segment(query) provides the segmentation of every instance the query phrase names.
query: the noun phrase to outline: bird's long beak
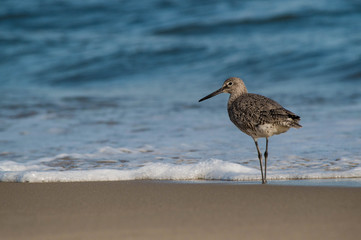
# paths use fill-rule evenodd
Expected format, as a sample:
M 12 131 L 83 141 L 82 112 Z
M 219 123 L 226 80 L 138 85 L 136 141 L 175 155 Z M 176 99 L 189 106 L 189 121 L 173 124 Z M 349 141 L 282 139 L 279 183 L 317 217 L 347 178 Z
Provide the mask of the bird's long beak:
M 199 100 L 199 102 L 200 102 L 215 96 L 223 92 L 224 88 L 223 90 L 223 87 L 210 94 Z

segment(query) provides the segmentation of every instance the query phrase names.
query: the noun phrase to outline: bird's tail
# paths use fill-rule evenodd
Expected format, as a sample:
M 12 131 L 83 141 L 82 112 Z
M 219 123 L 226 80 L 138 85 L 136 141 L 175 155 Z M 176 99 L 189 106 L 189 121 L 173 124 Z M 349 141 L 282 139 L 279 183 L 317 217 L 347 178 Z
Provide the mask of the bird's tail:
M 297 129 L 302 127 L 303 126 L 299 124 L 300 119 L 301 120 L 300 116 L 296 115 L 291 112 L 289 114 L 289 118 L 293 119 L 292 120 L 291 124 L 290 125 L 291 127 L 296 128 L 297 128 Z

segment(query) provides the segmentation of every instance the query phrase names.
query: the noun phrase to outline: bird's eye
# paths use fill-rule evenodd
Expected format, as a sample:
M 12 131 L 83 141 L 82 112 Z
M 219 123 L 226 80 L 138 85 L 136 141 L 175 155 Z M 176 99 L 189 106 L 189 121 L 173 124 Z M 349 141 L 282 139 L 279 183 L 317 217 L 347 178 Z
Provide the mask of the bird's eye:
M 228 86 L 232 86 L 232 84 L 234 83 L 230 82 L 229 81 Z

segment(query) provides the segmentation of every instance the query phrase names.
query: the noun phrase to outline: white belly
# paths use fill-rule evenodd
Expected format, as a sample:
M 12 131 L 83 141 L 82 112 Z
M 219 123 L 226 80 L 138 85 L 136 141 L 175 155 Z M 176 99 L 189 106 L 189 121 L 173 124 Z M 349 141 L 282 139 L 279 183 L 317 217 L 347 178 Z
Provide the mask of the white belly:
M 278 125 L 266 124 L 262 124 L 264 125 L 258 125 L 260 126 L 256 127 L 256 133 L 257 137 L 271 137 L 271 136 L 283 133 L 289 130 L 289 127 L 282 126 Z

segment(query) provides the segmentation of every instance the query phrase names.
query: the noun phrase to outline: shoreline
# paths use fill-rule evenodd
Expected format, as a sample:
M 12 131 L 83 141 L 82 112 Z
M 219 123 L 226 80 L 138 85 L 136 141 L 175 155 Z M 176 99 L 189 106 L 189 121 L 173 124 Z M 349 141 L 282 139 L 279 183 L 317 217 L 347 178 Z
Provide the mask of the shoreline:
M 15 183 L 32 184 L 39 183 L 37 184 L 48 183 L 86 183 L 109 182 L 148 182 L 159 183 L 182 184 L 204 184 L 237 185 L 261 185 L 261 180 L 210 180 L 206 179 L 192 180 L 184 180 L 162 179 L 133 179 L 129 180 L 95 180 L 73 181 L 45 181 L 41 182 L 23 181 L 0 181 L 0 184 L 5 183 Z M 357 188 L 361 187 L 361 177 L 352 177 L 348 178 L 320 178 L 298 179 L 270 179 L 266 185 L 279 186 L 292 186 L 333 187 L 348 187 Z
M 315 187 L 334 187 L 357 188 L 361 187 L 361 178 L 329 178 L 319 179 L 298 179 L 276 180 L 269 180 L 267 185 L 276 186 L 290 186 L 290 187 L 294 186 Z M 245 181 L 223 180 L 142 180 L 147 181 L 171 183 L 178 184 L 178 183 L 185 184 L 209 184 L 242 185 L 261 185 L 261 180 L 253 181 Z M 143 181 L 141 180 L 131 180 L 134 181 Z
M 205 183 L 174 183 L 167 181 L 146 181 L 51 183 L 0 183 L 0 230 L 3 239 L 147 239 L 285 239 L 356 239 L 359 235 L 359 228 L 361 220 L 361 188 L 340 187 L 290 186 L 280 185 Z

